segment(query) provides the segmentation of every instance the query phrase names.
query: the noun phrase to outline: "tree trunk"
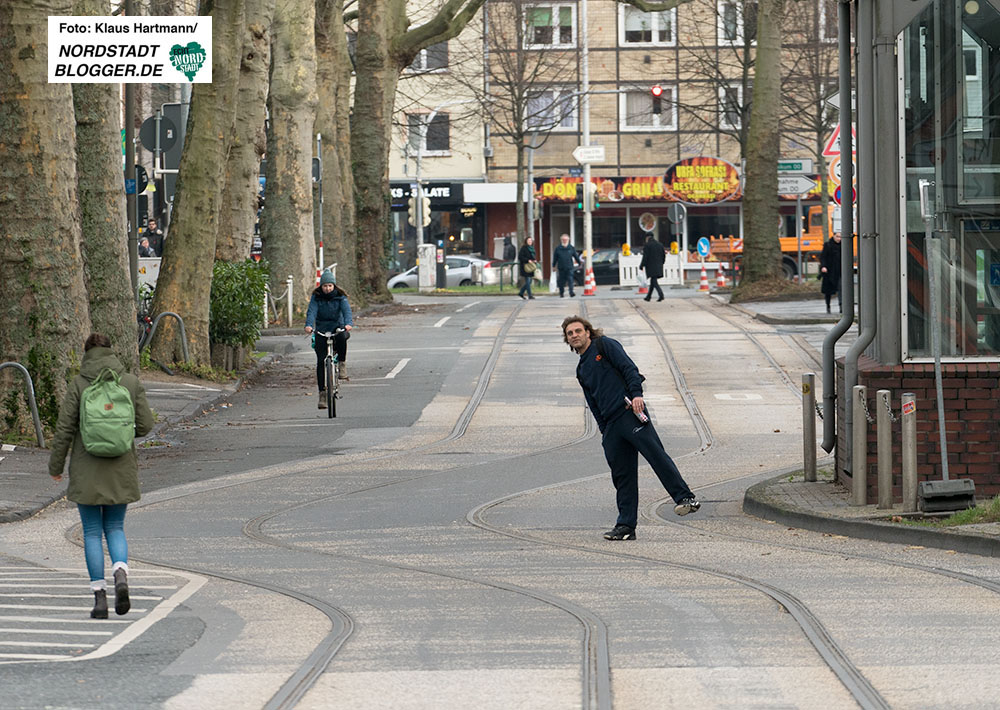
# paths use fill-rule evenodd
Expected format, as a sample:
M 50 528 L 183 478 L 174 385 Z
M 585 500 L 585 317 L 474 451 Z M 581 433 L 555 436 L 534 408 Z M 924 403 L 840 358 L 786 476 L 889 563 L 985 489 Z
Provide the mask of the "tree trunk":
M 293 276 L 293 301 L 296 313 L 303 314 L 315 285 L 316 254 L 313 227 L 313 190 L 312 179 L 313 129 L 317 101 L 315 76 L 316 67 L 313 0 L 284 0 L 276 6 L 272 31 L 273 45 L 269 102 L 270 116 L 267 149 L 266 196 L 262 230 L 264 256 L 269 260 L 272 291 L 279 293 L 288 275 Z
M 249 258 L 254 235 L 259 187 L 259 174 L 260 162 L 266 147 L 265 118 L 269 76 L 271 29 L 275 0 L 246 0 L 246 20 L 240 66 L 237 108 L 226 169 L 225 186 L 216 243 L 215 260 L 238 262 Z
M 180 164 L 170 232 L 164 243 L 163 257 L 153 304 L 153 313 L 174 312 L 183 317 L 191 359 L 198 365 L 210 365 L 209 316 L 213 260 L 222 199 L 219 185 L 223 184 L 230 136 L 235 115 L 239 63 L 244 27 L 244 0 L 216 0 L 212 8 L 213 26 L 213 82 L 194 84 L 183 155 Z M 153 358 L 165 363 L 180 360 L 182 352 L 177 341 L 178 331 L 172 319 L 162 319 L 152 346 Z
M 524 200 L 525 164 L 524 154 L 526 149 L 522 141 L 516 147 L 517 152 L 516 165 L 516 189 L 515 202 L 517 239 L 519 245 L 523 245 L 527 236 L 525 208 Z
M 76 148 L 71 85 L 47 82 L 47 16 L 73 14 L 71 0 L 6 0 L 0 7 L 0 226 L 0 361 L 18 361 L 30 371 L 43 422 L 51 426 L 55 422 L 68 379 L 79 365 L 90 323 L 80 247 L 81 231 L 75 158 Z M 0 373 L 0 434 L 31 432 L 31 419 L 24 404 L 22 381 L 9 368 Z
M 136 300 L 132 289 L 129 267 L 125 197 L 122 189 L 121 168 L 120 86 L 115 84 L 81 84 L 72 85 L 76 121 L 78 190 L 82 224 L 82 250 L 92 329 L 110 338 L 114 352 L 130 371 L 137 372 L 139 367 L 136 329 Z M 102 0 L 77 0 L 73 13 L 79 16 L 105 15 L 108 5 Z
M 750 125 L 747 142 L 744 204 L 745 224 L 742 279 L 741 286 L 778 277 L 781 271 L 781 255 L 778 234 L 779 213 L 777 195 L 777 161 L 779 154 L 780 122 L 781 37 L 784 0 L 761 0 L 758 9 L 756 70 L 754 83 Z
M 351 89 L 351 65 L 343 22 L 344 0 L 316 0 L 317 93 L 318 97 L 315 131 L 323 136 L 323 206 L 322 215 L 324 258 L 327 263 L 337 263 L 337 284 L 356 301 L 359 290 L 355 228 L 354 184 L 351 169 L 350 123 Z
M 383 1 L 361 0 L 358 5 L 359 15 L 356 54 L 356 79 L 354 105 L 351 126 L 351 153 L 355 156 L 354 167 L 359 284 L 361 301 L 385 302 L 391 300 L 386 283 L 385 260 L 388 242 L 391 238 L 388 169 L 388 155 L 395 93 L 401 68 L 389 53 L 392 38 L 401 34 L 406 28 L 405 7 L 400 0 Z

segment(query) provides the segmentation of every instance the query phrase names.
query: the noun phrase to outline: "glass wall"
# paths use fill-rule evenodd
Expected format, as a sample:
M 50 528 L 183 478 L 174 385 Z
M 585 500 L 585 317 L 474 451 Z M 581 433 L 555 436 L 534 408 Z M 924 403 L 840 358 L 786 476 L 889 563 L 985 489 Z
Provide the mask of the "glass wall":
M 903 116 L 900 136 L 905 178 L 903 255 L 904 357 L 917 358 L 931 357 L 932 329 L 940 329 L 944 358 L 1000 357 L 1000 14 L 989 2 L 970 0 L 936 0 L 899 35 L 898 48 Z M 938 284 L 932 304 L 931 280 Z

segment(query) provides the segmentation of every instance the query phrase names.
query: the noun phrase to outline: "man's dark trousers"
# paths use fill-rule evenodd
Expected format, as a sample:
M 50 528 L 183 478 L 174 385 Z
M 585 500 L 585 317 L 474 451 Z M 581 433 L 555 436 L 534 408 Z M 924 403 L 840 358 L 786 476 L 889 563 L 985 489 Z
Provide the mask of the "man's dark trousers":
M 619 514 L 617 524 L 636 527 L 638 502 L 638 454 L 642 454 L 675 502 L 679 502 L 693 495 L 673 461 L 666 452 L 651 422 L 640 427 L 640 423 L 634 415 L 626 412 L 606 425 L 602 443 L 607 461 L 611 469 L 613 483 L 616 489 Z
M 564 294 L 564 290 L 568 283 L 570 296 L 575 297 L 574 289 L 573 272 L 572 270 L 557 269 L 557 283 L 561 298 Z
M 658 283 L 658 277 L 649 277 L 649 283 L 647 296 L 645 300 L 651 300 L 651 298 L 654 288 L 658 294 L 658 300 L 664 300 L 664 295 L 662 290 Z

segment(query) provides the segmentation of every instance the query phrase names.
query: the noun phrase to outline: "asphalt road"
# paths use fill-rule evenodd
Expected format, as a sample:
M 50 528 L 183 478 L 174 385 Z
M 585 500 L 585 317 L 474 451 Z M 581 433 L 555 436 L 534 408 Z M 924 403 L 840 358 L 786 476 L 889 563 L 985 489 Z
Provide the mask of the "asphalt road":
M 990 707 L 1000 695 L 1000 633 L 990 621 L 1000 610 L 1000 574 L 991 559 L 845 539 L 788 529 L 744 516 L 738 507 L 747 486 L 799 462 L 801 411 L 795 381 L 812 362 L 800 339 L 691 294 L 673 292 L 662 305 L 604 298 L 575 303 L 567 300 L 456 299 L 369 321 L 350 340 L 348 383 L 335 420 L 316 408 L 314 358 L 304 338 L 287 338 L 297 349 L 228 403 L 169 433 L 169 444 L 144 453 L 144 497 L 128 516 L 135 612 L 104 622 L 91 622 L 75 513 L 65 505 L 3 529 L 0 545 L 0 676 L 4 707 L 325 708 L 725 708 Z M 560 340 L 559 323 L 576 307 L 622 342 L 647 378 L 646 391 L 657 429 L 705 507 L 682 520 L 648 468 L 641 466 L 639 541 L 608 544 L 599 534 L 615 522 L 614 497 L 598 437 L 573 374 L 577 359 Z

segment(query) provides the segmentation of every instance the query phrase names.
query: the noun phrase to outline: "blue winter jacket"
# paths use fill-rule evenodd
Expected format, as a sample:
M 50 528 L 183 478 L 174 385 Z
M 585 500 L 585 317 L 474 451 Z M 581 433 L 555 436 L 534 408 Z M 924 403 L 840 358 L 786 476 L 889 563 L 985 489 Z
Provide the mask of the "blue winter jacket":
M 602 434 L 608 424 L 628 411 L 624 400 L 627 395 L 631 399 L 643 396 L 642 383 L 644 378 L 619 342 L 603 335 L 603 349 L 599 343 L 597 338 L 593 339 L 587 350 L 581 355 L 576 371 L 577 378 L 580 383 L 589 407 L 595 418 Z
M 353 326 L 353 319 L 351 309 L 346 295 L 340 290 L 336 288 L 329 294 L 324 294 L 318 286 L 313 293 L 307 310 L 305 326 L 324 332 L 332 332 L 336 329 L 349 325 Z

